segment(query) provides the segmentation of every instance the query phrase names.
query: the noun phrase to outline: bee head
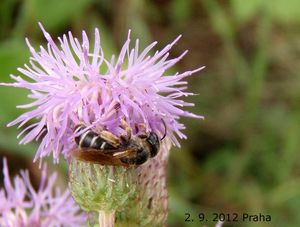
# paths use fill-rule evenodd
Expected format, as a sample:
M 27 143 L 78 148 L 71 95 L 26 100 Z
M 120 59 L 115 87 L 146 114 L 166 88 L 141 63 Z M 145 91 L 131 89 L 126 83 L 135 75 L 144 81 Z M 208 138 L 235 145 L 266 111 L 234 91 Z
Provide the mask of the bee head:
M 150 148 L 151 156 L 152 157 L 156 156 L 159 150 L 160 146 L 160 142 L 159 138 L 156 133 L 152 132 L 150 132 L 148 138 L 147 136 L 146 140 L 149 144 L 151 149 Z

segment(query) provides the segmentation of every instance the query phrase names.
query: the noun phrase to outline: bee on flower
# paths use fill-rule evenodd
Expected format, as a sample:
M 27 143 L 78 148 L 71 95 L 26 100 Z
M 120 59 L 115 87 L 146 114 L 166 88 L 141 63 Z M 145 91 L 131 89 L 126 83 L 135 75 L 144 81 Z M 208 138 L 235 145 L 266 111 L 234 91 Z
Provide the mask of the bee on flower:
M 72 195 L 79 204 L 87 210 L 110 210 L 113 217 L 116 209 L 123 209 L 122 212 L 131 212 L 128 217 L 138 214 L 137 222 L 139 226 L 150 224 L 162 225 L 166 221 L 168 209 L 167 204 L 168 196 L 166 186 L 166 167 L 169 151 L 172 145 L 180 146 L 178 139 L 187 138 L 182 131 L 186 128 L 180 121 L 181 116 L 202 119 L 203 117 L 182 109 L 193 104 L 180 99 L 194 94 L 186 91 L 187 83 L 185 78 L 199 71 L 204 67 L 181 73 L 170 74 L 166 72 L 183 58 L 187 51 L 174 58 L 169 58 L 169 51 L 179 41 L 181 35 L 161 50 L 151 53 L 157 42 L 151 44 L 143 50 L 139 50 L 139 39 L 130 47 L 130 31 L 118 56 L 112 56 L 109 60 L 101 48 L 100 32 L 95 28 L 94 44 L 90 44 L 87 34 L 83 30 L 81 40 L 74 37 L 71 32 L 58 38 L 57 45 L 48 32 L 39 23 L 48 45 L 37 50 L 26 40 L 31 53 L 31 57 L 29 63 L 18 69 L 21 75 L 10 77 L 16 82 L 8 83 L 1 83 L 0 85 L 26 89 L 31 93 L 27 96 L 33 101 L 27 104 L 17 106 L 29 110 L 7 125 L 26 126 L 18 136 L 24 135 L 19 144 L 25 144 L 40 138 L 40 143 L 37 151 L 34 160 L 40 160 L 52 154 L 54 161 L 58 163 L 61 153 L 70 164 L 70 187 Z M 97 166 L 84 164 L 78 160 L 101 164 Z M 139 192 L 133 192 L 138 184 Z M 105 166 L 116 166 L 121 168 L 109 168 Z M 126 171 L 133 166 L 133 171 Z M 101 197 L 98 192 L 104 193 Z
M 97 133 L 104 129 L 118 136 L 122 136 L 121 120 L 125 116 L 125 120 L 131 128 L 135 129 L 136 124 L 143 124 L 146 131 L 154 132 L 161 138 L 167 128 L 166 137 L 176 145 L 180 146 L 175 134 L 180 138 L 186 138 L 181 131 L 186 127 L 178 121 L 180 117 L 188 117 L 201 118 L 203 117 L 180 109 L 185 106 L 193 106 L 179 98 L 193 94 L 185 91 L 187 82 L 182 79 L 201 70 L 203 67 L 190 71 L 169 75 L 165 72 L 180 60 L 187 52 L 174 59 L 168 59 L 170 50 L 180 38 L 180 36 L 160 51 L 151 56 L 149 52 L 158 42 L 153 43 L 139 54 L 139 40 L 136 40 L 134 48 L 130 49 L 130 32 L 117 60 L 114 55 L 110 61 L 105 58 L 101 45 L 99 30 L 95 29 L 95 42 L 92 49 L 86 33 L 82 31 L 82 43 L 70 33 L 58 39 L 60 44 L 58 46 L 40 24 L 43 33 L 48 43 L 46 48 L 42 47 L 37 51 L 33 48 L 27 38 L 26 41 L 31 53 L 30 64 L 18 69 L 22 76 L 11 75 L 15 83 L 2 83 L 2 85 L 27 89 L 31 92 L 28 97 L 32 99 L 31 103 L 17 107 L 29 110 L 7 125 L 11 126 L 17 124 L 21 127 L 37 118 L 38 122 L 32 121 L 19 135 L 26 134 L 21 140 L 20 144 L 25 144 L 43 135 L 34 160 L 53 154 L 54 160 L 58 162 L 60 153 L 68 159 L 73 149 L 77 146 L 74 140 L 76 126 L 82 124 Z M 108 69 L 105 73 L 101 73 L 103 67 Z M 133 134 L 139 133 L 134 129 Z

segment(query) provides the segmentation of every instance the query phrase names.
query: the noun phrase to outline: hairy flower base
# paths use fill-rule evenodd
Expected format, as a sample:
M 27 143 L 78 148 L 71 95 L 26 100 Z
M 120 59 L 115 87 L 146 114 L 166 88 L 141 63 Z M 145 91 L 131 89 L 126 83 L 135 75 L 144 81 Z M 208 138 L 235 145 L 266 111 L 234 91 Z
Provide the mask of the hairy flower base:
M 84 211 L 98 211 L 103 210 L 107 211 L 122 210 L 126 202 L 136 191 L 136 180 L 134 168 L 126 168 L 118 166 L 104 166 L 99 164 L 95 164 L 78 160 L 74 157 L 71 161 L 69 169 L 69 188 L 74 199 Z
M 162 148 L 163 152 L 161 151 L 156 158 L 150 160 L 145 164 L 137 168 L 136 171 L 138 174 L 137 182 L 138 184 L 138 192 L 134 198 L 128 201 L 125 213 L 121 214 L 126 221 L 130 223 L 133 223 L 137 226 L 162 226 L 166 223 L 168 212 L 168 194 L 166 184 L 166 167 L 169 150 L 171 144 L 163 144 Z
M 168 211 L 168 195 L 166 185 L 165 173 L 167 160 L 171 142 L 169 141 L 162 144 L 161 150 L 158 155 L 150 160 L 145 164 L 139 167 L 107 166 L 86 162 L 79 160 L 74 156 L 71 161 L 70 167 L 69 186 L 72 195 L 81 208 L 87 211 L 104 211 L 108 213 L 114 212 L 116 221 L 116 226 L 163 226 L 166 222 Z

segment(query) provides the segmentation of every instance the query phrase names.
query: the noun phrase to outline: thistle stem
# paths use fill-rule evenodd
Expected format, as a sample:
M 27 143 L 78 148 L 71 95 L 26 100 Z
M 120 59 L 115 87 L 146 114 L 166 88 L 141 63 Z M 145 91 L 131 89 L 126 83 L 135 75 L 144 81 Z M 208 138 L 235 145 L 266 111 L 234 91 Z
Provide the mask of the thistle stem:
M 100 210 L 99 213 L 99 227 L 114 227 L 115 217 L 115 211 L 108 211 Z

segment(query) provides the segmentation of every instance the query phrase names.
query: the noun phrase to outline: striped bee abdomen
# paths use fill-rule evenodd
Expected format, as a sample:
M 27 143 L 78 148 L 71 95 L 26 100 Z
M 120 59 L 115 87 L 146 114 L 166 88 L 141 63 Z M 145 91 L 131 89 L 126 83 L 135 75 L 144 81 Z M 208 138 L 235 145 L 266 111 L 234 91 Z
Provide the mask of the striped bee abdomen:
M 99 150 L 114 149 L 116 149 L 106 141 L 103 139 L 96 133 L 90 130 L 86 130 L 86 131 L 74 138 L 77 145 L 81 148 L 91 148 Z M 76 133 L 85 129 L 85 128 L 86 127 L 81 125 L 76 127 L 74 133 Z

